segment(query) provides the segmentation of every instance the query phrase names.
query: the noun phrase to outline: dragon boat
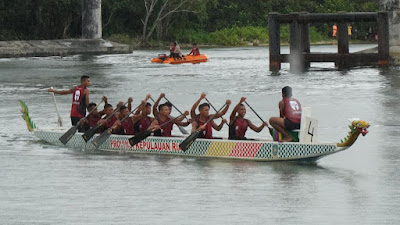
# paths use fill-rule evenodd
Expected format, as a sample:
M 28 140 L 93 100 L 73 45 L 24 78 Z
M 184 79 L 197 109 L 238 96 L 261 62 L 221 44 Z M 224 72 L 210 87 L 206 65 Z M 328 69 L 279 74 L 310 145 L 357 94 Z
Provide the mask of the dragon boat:
M 205 62 L 209 59 L 208 58 L 205 54 L 203 54 L 196 56 L 190 55 L 186 55 L 180 58 L 176 58 L 170 57 L 165 54 L 159 54 L 157 58 L 154 58 L 150 61 L 153 63 L 157 63 L 176 64 L 191 63 L 196 64 L 201 62 Z
M 350 130 L 346 138 L 338 143 L 322 143 L 318 142 L 317 129 L 318 121 L 310 116 L 311 112 L 311 108 L 303 108 L 300 131 L 298 133 L 299 142 L 280 142 L 275 140 L 283 137 L 274 131 L 269 130 L 274 140 L 238 140 L 216 139 L 197 139 L 186 151 L 182 151 L 178 145 L 185 139 L 185 136 L 176 136 L 171 138 L 151 136 L 132 147 L 128 140 L 133 136 L 125 135 L 112 135 L 106 141 L 96 148 L 90 141 L 86 143 L 82 137 L 82 133 L 75 133 L 67 144 L 63 145 L 59 139 L 68 129 L 64 127 L 46 128 L 38 128 L 30 117 L 28 108 L 24 102 L 20 100 L 22 116 L 25 121 L 29 131 L 38 138 L 50 144 L 54 145 L 83 150 L 112 152 L 121 153 L 140 153 L 151 154 L 174 155 L 196 157 L 206 157 L 236 159 L 259 161 L 304 161 L 306 162 L 315 161 L 325 156 L 343 151 L 354 144 L 360 134 L 367 135 L 369 124 L 361 120 L 353 120 L 349 126 Z

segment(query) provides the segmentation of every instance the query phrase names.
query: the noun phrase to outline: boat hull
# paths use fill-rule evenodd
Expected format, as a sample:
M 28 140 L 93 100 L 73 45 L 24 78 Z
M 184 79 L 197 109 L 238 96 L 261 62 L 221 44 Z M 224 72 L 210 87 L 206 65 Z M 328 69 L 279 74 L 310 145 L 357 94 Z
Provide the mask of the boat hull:
M 319 143 L 315 144 L 287 143 L 283 143 L 271 141 L 237 141 L 217 139 L 197 139 L 187 151 L 182 151 L 179 146 L 185 137 L 175 137 L 169 138 L 152 136 L 139 143 L 135 146 L 130 146 L 128 139 L 133 136 L 125 135 L 111 135 L 110 138 L 97 148 L 90 142 L 86 143 L 81 136 L 81 133 L 77 133 L 72 138 L 65 146 L 71 148 L 87 150 L 94 150 L 110 152 L 139 153 L 188 156 L 195 157 L 208 157 L 219 158 L 238 159 L 258 161 L 314 161 L 322 157 L 344 150 L 345 148 L 338 148 L 335 143 Z M 41 130 L 37 129 L 32 132 L 40 139 L 54 145 L 64 146 L 59 140 L 60 136 L 66 131 L 57 129 Z
M 192 63 L 196 64 L 197 63 L 209 61 L 206 55 L 202 54 L 198 56 L 186 55 L 181 58 L 165 57 L 158 57 L 151 60 L 152 63 L 158 63 L 175 64 Z

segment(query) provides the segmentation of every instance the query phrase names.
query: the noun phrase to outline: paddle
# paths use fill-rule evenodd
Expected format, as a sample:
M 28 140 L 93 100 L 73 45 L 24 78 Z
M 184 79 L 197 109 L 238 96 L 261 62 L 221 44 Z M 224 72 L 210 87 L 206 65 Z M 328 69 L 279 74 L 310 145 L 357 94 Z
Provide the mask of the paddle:
M 172 105 L 171 101 L 169 101 L 164 95 L 164 99 L 166 100 L 170 103 L 171 103 L 171 104 L 182 116 L 183 114 L 173 103 Z M 189 134 L 184 128 L 178 125 L 177 125 L 182 134 Z
M 214 110 L 215 111 L 218 111 L 216 109 L 205 96 L 204 98 Z M 226 121 L 225 124 L 229 126 L 229 125 Z M 222 116 L 221 119 L 224 119 Z M 218 112 L 215 113 L 217 114 Z
M 266 123 L 259 115 L 247 102 L 248 101 L 244 101 L 246 104 L 255 114 L 265 125 Z M 272 133 L 272 128 L 268 126 L 267 126 L 271 135 L 272 135 L 271 131 Z
M 190 147 L 200 134 L 201 132 L 199 128 L 195 131 L 182 142 L 179 146 L 184 152 Z M 209 123 L 210 121 L 214 119 L 217 114 L 226 106 L 226 103 L 217 111 L 216 112 L 205 124 Z
M 105 141 L 111 136 L 112 132 L 112 128 L 113 127 L 109 128 L 103 132 L 97 137 L 92 141 L 92 144 L 97 148 Z M 141 104 L 138 106 L 129 113 L 128 115 L 121 119 L 121 123 L 126 119 L 141 106 Z
M 153 131 L 149 130 L 148 130 L 141 132 L 135 135 L 134 137 L 130 138 L 129 137 L 129 142 L 131 146 L 134 146 L 139 143 L 145 139 L 150 136 Z M 184 114 L 179 115 L 179 116 L 172 119 L 160 125 L 160 128 L 170 123 L 171 123 Z
M 95 126 L 91 128 L 82 135 L 82 138 L 86 141 L 84 142 L 88 142 L 97 132 L 101 125 L 100 124 L 96 124 Z M 114 112 L 105 119 L 105 121 L 109 120 L 111 117 L 119 111 L 120 107 L 118 107 Z M 124 103 L 124 105 L 128 104 L 126 103 L 128 102 Z
M 58 124 L 61 128 L 62 126 L 62 121 L 61 117 L 59 113 L 58 107 L 54 93 L 55 92 L 50 92 L 50 94 L 52 97 L 55 107 L 58 119 Z M 53 87 L 50 88 L 53 89 Z
M 72 137 L 78 130 L 78 129 L 80 125 L 80 120 L 76 125 L 72 127 L 65 133 L 59 138 L 60 142 L 61 142 L 65 145 Z M 103 101 L 103 99 L 101 102 L 97 104 L 95 108 L 93 108 L 85 118 L 97 108 Z

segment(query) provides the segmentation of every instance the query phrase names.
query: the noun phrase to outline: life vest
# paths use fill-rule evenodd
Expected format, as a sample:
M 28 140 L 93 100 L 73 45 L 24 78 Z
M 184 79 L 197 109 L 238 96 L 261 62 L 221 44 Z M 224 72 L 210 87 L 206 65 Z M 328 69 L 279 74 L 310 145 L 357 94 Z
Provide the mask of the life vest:
M 171 122 L 161 127 L 161 129 L 154 132 L 154 136 L 171 137 L 172 135 L 173 123 Z M 166 120 L 162 121 L 159 117 L 157 120 L 159 125 L 161 125 L 171 120 L 170 118 L 166 118 Z
M 86 87 L 80 85 L 75 87 L 73 93 L 71 111 L 70 116 L 73 117 L 85 117 L 86 113 L 86 105 L 84 92 L 85 92 Z
M 175 49 L 175 47 L 176 46 L 172 45 L 170 47 L 170 52 L 173 53 L 174 53 Z
M 229 139 L 245 139 L 245 134 L 247 130 L 249 125 L 249 121 L 246 119 L 240 119 L 237 117 L 234 122 L 230 125 L 229 126 Z
M 151 124 L 151 122 L 152 122 L 150 117 L 146 117 L 142 119 L 135 123 L 134 128 L 135 132 L 140 133 L 138 132 L 142 132 L 148 129 L 148 128 Z
M 133 122 L 131 118 L 126 118 L 126 119 L 122 121 L 120 131 L 119 133 L 121 134 L 130 135 L 134 135 L 134 126 Z
M 196 56 L 200 55 L 200 52 L 198 47 L 193 47 L 192 50 L 193 55 Z
M 207 123 L 206 128 L 202 131 L 198 137 L 200 138 L 213 139 L 212 132 L 212 128 L 211 121 Z M 200 119 L 200 115 L 196 115 L 196 121 L 198 125 L 198 127 L 199 127 L 205 124 L 205 122 L 201 122 Z M 209 119 L 209 117 L 207 117 L 207 122 Z
M 293 98 L 283 98 L 284 104 L 284 117 L 290 120 L 291 122 L 299 124 L 301 120 L 301 111 L 302 113 L 301 105 L 297 99 Z

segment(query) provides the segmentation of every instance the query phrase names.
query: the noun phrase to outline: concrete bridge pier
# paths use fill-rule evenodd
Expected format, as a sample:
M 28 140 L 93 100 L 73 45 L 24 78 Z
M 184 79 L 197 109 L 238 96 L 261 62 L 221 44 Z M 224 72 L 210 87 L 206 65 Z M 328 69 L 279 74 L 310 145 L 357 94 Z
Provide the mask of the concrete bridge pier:
M 400 0 L 380 0 L 380 10 L 384 11 L 388 11 L 389 15 L 389 37 L 390 55 L 395 61 L 396 63 L 400 63 Z
M 101 0 L 82 0 L 82 38 L 85 39 L 101 39 L 102 37 L 102 31 L 101 4 Z

